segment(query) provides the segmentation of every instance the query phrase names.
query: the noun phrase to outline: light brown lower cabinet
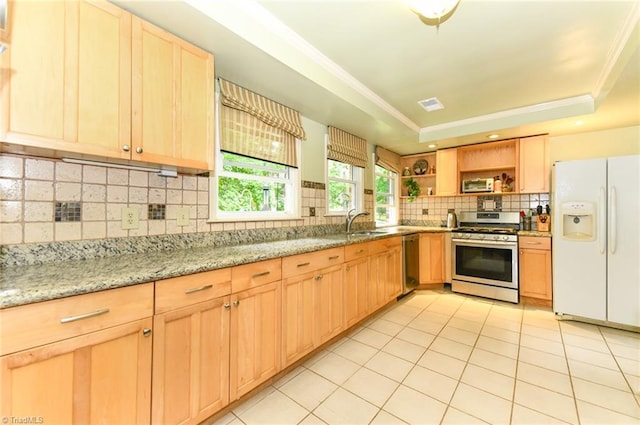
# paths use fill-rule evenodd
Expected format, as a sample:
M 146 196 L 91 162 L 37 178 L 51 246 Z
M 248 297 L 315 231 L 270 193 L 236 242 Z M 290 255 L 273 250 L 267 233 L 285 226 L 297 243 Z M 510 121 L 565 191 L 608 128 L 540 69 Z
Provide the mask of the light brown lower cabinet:
M 550 305 L 552 298 L 552 279 L 551 238 L 547 237 L 527 237 L 521 236 L 519 239 L 519 261 L 520 287 L 520 295 L 526 297 L 539 299 L 544 301 Z
M 419 273 L 420 277 L 420 284 L 439 284 L 443 283 L 445 279 L 444 256 L 444 243 L 445 239 L 443 233 L 421 233 L 419 237 L 420 259 Z
M 2 353 L 0 360 L 0 418 L 38 417 L 46 423 L 75 424 L 98 423 L 150 423 L 151 384 L 153 284 L 145 284 L 131 287 L 72 297 L 0 310 Z M 50 343 L 51 337 L 59 339 Z
M 372 294 L 368 291 L 370 270 L 369 251 L 369 243 L 362 243 L 346 246 L 345 248 L 344 283 L 345 325 L 347 328 L 357 323 L 367 315 L 370 303 L 369 298 Z
M 369 260 L 370 264 L 367 290 L 369 294 L 368 299 L 368 313 L 373 313 L 401 294 L 402 290 L 402 273 L 401 269 L 402 261 L 402 242 L 401 238 L 391 238 L 370 242 L 369 250 L 370 254 Z

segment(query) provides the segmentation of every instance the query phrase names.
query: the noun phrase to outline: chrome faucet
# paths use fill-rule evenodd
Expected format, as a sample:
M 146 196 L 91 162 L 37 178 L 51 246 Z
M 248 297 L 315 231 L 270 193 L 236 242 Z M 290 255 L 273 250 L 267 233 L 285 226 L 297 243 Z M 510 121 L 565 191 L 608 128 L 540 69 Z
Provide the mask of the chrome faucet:
M 346 217 L 346 232 L 350 234 L 352 224 L 355 219 L 360 216 L 363 216 L 370 215 L 370 213 L 366 211 L 358 212 L 360 213 L 355 213 L 356 209 L 355 208 L 350 210 L 349 210 Z

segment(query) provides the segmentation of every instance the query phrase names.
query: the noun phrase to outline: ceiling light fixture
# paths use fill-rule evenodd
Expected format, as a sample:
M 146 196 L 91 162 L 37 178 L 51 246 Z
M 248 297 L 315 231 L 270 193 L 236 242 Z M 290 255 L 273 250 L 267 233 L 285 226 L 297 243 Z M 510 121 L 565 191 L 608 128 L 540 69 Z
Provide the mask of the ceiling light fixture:
M 428 21 L 436 21 L 436 26 L 445 21 L 457 6 L 460 0 L 404 0 L 409 7 Z
M 579 120 L 575 122 L 575 125 L 577 126 L 581 126 L 585 123 L 583 121 Z
M 487 136 L 489 139 L 497 139 L 499 136 L 499 134 L 491 134 Z
M 435 144 L 430 144 L 426 147 L 431 148 L 435 148 L 438 146 Z

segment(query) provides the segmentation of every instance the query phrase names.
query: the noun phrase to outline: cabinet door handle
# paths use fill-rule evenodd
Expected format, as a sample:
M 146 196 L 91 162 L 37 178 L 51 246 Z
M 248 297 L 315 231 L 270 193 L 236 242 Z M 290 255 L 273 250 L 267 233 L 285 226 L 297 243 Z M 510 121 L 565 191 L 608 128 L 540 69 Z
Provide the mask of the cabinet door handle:
M 319 280 L 323 279 L 323 275 L 321 273 L 320 275 L 316 275 L 315 278 L 315 280 Z
M 211 284 L 207 284 L 209 285 L 204 285 L 199 287 L 193 288 L 188 289 L 184 291 L 186 295 L 187 294 L 191 294 L 197 292 L 198 292 L 212 288 L 214 286 Z
M 141 147 L 137 147 L 136 149 L 136 153 L 141 154 L 143 152 L 143 148 Z
M 123 145 L 122 148 L 122 150 L 126 152 L 130 151 L 130 146 L 128 145 Z
M 238 307 L 240 303 L 240 301 L 236 299 L 236 300 L 233 301 L 233 305 L 236 307 Z
M 72 316 L 64 317 L 60 319 L 60 323 L 64 324 L 93 317 L 108 313 L 110 311 L 108 307 L 103 309 L 98 310 L 91 312 Z
M 304 262 L 306 263 L 301 263 L 297 265 L 297 267 L 301 267 L 306 266 L 310 264 L 310 262 Z
M 333 255 L 335 256 L 331 256 L 330 255 L 329 260 L 333 260 L 339 258 L 339 255 Z
M 229 303 L 225 303 L 224 306 L 224 307 L 226 310 L 230 310 L 231 306 Z
M 270 274 L 270 271 L 267 271 L 259 273 L 253 275 L 252 278 L 256 278 L 268 275 Z
M 143 332 L 143 336 L 146 337 L 147 337 L 151 336 L 152 332 L 152 330 L 148 328 L 144 328 L 142 332 Z

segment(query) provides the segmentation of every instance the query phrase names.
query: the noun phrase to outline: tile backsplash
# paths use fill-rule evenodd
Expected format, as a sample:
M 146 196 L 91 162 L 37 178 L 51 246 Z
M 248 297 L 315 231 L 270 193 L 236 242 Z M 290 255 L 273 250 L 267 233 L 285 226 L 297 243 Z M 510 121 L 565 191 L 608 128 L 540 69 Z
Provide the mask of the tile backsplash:
M 209 177 L 180 175 L 176 178 L 162 177 L 153 172 L 137 171 L 99 166 L 66 163 L 60 160 L 7 154 L 0 154 L 0 244 L 5 245 L 87 240 L 140 236 L 148 236 L 305 226 L 316 225 L 331 225 L 344 223 L 344 216 L 326 216 L 325 184 L 303 181 L 301 205 L 302 218 L 295 220 L 209 223 Z M 139 214 L 139 228 L 130 230 L 122 229 L 122 208 L 135 208 Z M 189 225 L 179 226 L 177 222 L 178 209 L 187 207 L 189 211 Z M 365 209 L 373 212 L 373 197 L 371 193 L 365 193 Z M 315 215 L 311 216 L 310 208 L 314 208 Z

